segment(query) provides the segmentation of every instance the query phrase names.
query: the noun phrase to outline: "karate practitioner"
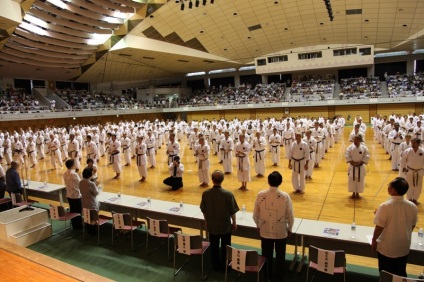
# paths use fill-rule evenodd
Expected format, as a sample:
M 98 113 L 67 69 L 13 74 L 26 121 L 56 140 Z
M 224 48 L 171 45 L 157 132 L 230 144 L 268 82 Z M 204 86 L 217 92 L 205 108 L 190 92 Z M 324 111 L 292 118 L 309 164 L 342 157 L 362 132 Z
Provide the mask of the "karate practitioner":
M 303 194 L 305 189 L 305 172 L 308 168 L 310 156 L 309 151 L 310 153 L 309 146 L 306 142 L 302 141 L 302 135 L 299 133 L 295 135 L 295 141 L 291 143 L 290 149 L 288 151 L 288 155 L 289 163 L 288 168 L 292 170 L 292 184 L 295 194 Z
M 361 134 L 354 137 L 353 145 L 352 143 L 346 150 L 345 155 L 346 162 L 349 163 L 348 174 L 348 191 L 353 194 L 349 198 L 355 199 L 359 199 L 360 197 L 359 193 L 363 193 L 365 184 L 365 177 L 366 173 L 365 164 L 367 164 L 370 158 L 369 152 L 362 140 Z

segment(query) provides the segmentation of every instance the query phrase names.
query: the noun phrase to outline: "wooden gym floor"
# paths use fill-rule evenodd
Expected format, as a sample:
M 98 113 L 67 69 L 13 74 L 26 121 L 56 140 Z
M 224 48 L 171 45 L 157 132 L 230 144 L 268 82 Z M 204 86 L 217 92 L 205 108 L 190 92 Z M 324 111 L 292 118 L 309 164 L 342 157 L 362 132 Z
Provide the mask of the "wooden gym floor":
M 354 200 L 349 198 L 350 194 L 347 190 L 347 165 L 344 158 L 345 148 L 351 144 L 348 140 L 352 127 L 347 125 L 344 130 L 343 138 L 334 147 L 330 148 L 319 168 L 315 169 L 312 180 L 307 180 L 305 194 L 301 195 L 292 193 L 291 172 L 288 168 L 288 160 L 284 158 L 284 148 L 281 147 L 281 161 L 278 167 L 273 167 L 268 154 L 267 159 L 265 177 L 259 178 L 255 176 L 252 154 L 250 154 L 252 182 L 248 183 L 248 191 L 244 192 L 239 191 L 240 184 L 237 180 L 235 160 L 233 162 L 233 173 L 225 176 L 223 187 L 230 190 L 234 193 L 239 206 L 246 205 L 247 211 L 252 212 L 257 193 L 261 190 L 268 188 L 266 176 L 272 171 L 277 170 L 283 174 L 283 183 L 280 189 L 290 194 L 292 199 L 295 217 L 333 222 L 352 223 L 354 215 Z M 157 154 L 157 166 L 153 169 L 148 169 L 148 176 L 146 182 L 139 182 L 139 177 L 134 158 L 130 167 L 123 167 L 123 171 L 119 180 L 111 179 L 114 175 L 111 166 L 108 166 L 106 157 L 101 158 L 98 171 L 99 179 L 104 191 L 121 193 L 144 197 L 150 196 L 152 200 L 157 199 L 200 205 L 201 193 L 207 188 L 200 188 L 197 173 L 197 167 L 193 153 L 189 148 L 186 137 L 180 141 L 182 162 L 186 168 L 183 177 L 184 187 L 177 191 L 173 191 L 161 182 L 169 175 L 166 163 L 167 159 L 163 145 Z M 373 140 L 373 134 L 372 129 L 368 127 L 366 133 L 366 143 L 371 155 L 367 170 L 365 191 L 361 199 L 356 201 L 356 224 L 361 225 L 373 226 L 374 212 L 378 205 L 388 199 L 387 184 L 399 174 L 391 171 L 389 157 L 380 144 Z M 41 160 L 37 166 L 27 170 L 31 180 L 55 183 L 63 183 L 62 176 L 65 168 L 52 171 L 48 155 L 47 159 Z M 349 256 L 348 263 L 377 267 L 377 259 Z M 260 247 L 259 241 L 242 238 L 234 238 L 235 243 Z M 222 165 L 218 163 L 217 156 L 210 156 L 211 172 L 215 169 L 222 169 Z M 424 227 L 423 210 L 423 204 L 418 206 L 419 212 L 419 218 L 418 227 Z M 409 266 L 408 272 L 415 275 L 422 271 L 422 267 Z M 21 177 L 25 176 L 25 171 L 21 169 Z

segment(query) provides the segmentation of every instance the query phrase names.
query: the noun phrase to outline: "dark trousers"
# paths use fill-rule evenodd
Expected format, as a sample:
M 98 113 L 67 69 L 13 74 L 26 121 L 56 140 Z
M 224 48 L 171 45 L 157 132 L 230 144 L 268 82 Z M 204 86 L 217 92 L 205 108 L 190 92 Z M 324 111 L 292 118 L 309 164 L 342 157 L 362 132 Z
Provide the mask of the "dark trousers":
M 285 264 L 286 246 L 286 238 L 282 239 L 270 239 L 261 237 L 261 241 L 262 255 L 265 256 L 267 261 L 265 265 L 266 273 L 266 278 L 272 281 L 273 273 L 273 260 L 274 248 L 276 253 L 276 271 L 277 269 L 276 281 L 283 281 L 284 275 Z
M 211 257 L 213 269 L 216 271 L 225 271 L 226 263 L 226 247 L 227 245 L 231 245 L 231 233 L 223 234 L 222 235 L 209 233 L 211 252 Z M 220 247 L 220 242 L 221 244 L 221 250 Z
M 378 261 L 379 271 L 385 270 L 386 271 L 399 276 L 406 277 L 407 277 L 406 268 L 407 261 L 408 255 L 403 257 L 394 258 L 390 258 L 381 254 L 382 253 L 378 253 Z
M 172 190 L 177 190 L 182 187 L 183 187 L 183 184 L 182 177 L 173 177 L 171 176 L 167 178 L 162 182 L 165 184 L 172 187 Z
M 78 213 L 81 214 L 82 210 L 81 198 L 75 199 L 67 198 L 70 208 L 70 212 L 74 213 Z M 72 218 L 71 221 L 73 229 L 81 229 L 82 227 L 82 220 L 81 216 L 77 216 L 79 217 Z
M 5 194 L 5 190 L 6 186 L 5 182 L 0 180 L 0 199 L 4 198 Z

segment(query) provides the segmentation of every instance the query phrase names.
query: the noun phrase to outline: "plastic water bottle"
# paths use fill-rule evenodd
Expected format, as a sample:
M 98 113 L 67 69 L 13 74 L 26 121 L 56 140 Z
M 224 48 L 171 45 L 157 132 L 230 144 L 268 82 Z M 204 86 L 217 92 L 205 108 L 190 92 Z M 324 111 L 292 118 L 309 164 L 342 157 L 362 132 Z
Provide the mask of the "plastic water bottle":
M 44 181 L 44 188 L 48 187 L 47 186 L 47 181 Z
M 147 207 L 150 208 L 151 208 L 151 199 L 149 196 L 147 199 Z
M 121 194 L 122 193 L 118 192 L 117 197 L 118 197 L 118 201 L 122 200 L 121 199 Z
M 183 201 L 180 201 L 179 208 L 180 206 L 180 213 L 183 213 L 184 212 L 184 208 Z
M 351 225 L 351 238 L 354 239 L 356 238 L 356 225 L 354 221 Z
M 245 219 L 246 217 L 246 207 L 244 204 L 242 207 L 242 219 Z
M 424 239 L 424 233 L 422 228 L 419 228 L 417 242 L 419 246 L 423 246 L 424 242 L 423 243 Z

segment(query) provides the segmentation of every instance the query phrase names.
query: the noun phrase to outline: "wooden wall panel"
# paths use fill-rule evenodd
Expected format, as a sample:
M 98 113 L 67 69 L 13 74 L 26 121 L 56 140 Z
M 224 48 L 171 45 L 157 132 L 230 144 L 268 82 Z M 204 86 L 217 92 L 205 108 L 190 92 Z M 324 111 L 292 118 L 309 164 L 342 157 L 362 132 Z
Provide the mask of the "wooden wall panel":
M 322 106 L 316 107 L 306 106 L 304 107 L 297 107 L 289 108 L 289 116 L 294 117 L 300 116 L 301 117 L 306 117 L 310 118 L 315 117 L 319 117 L 321 116 L 327 118 L 328 116 L 328 106 Z
M 211 120 L 214 118 L 217 120 L 221 119 L 220 118 L 220 112 L 218 111 L 205 111 L 201 112 L 192 112 L 191 115 L 191 120 L 188 121 L 195 121 L 193 120 L 201 121 L 205 118 L 209 120 Z
M 250 119 L 250 110 L 248 109 L 244 110 L 226 110 L 225 113 L 225 118 L 228 120 L 234 119 L 236 117 L 240 120 Z
M 284 108 L 272 108 L 266 109 L 260 108 L 262 109 L 256 109 L 256 118 L 264 119 L 267 118 L 272 118 L 279 119 L 284 116 Z
M 335 109 L 335 114 L 338 115 L 343 115 L 346 121 L 346 124 L 352 124 L 355 117 L 359 115 L 362 117 L 364 123 L 370 123 L 369 105 L 348 105 L 346 106 L 336 106 Z
M 402 115 L 411 113 L 415 112 L 415 104 L 413 103 L 402 103 L 400 104 L 377 104 L 377 113 L 381 115 L 385 115 L 388 116 L 392 114 L 393 113 L 398 114 L 402 114 Z

